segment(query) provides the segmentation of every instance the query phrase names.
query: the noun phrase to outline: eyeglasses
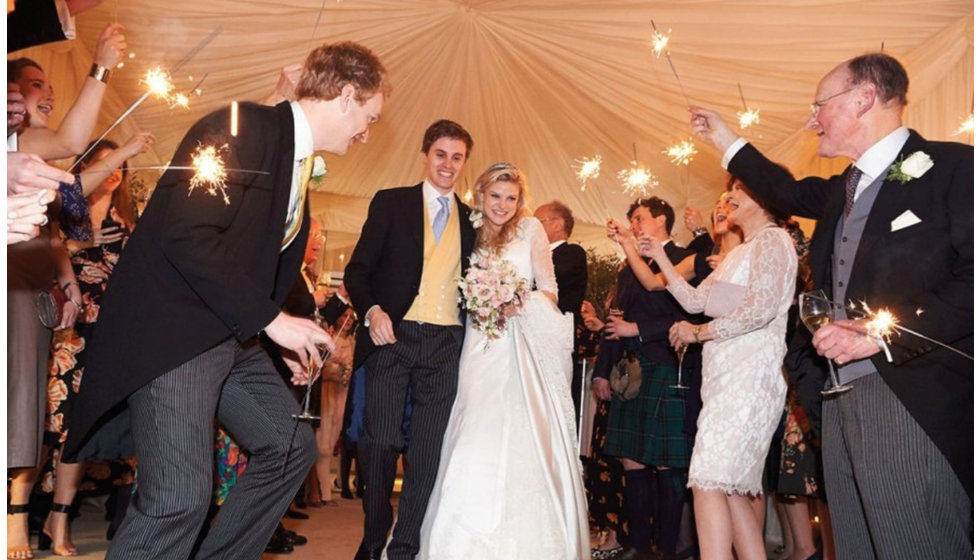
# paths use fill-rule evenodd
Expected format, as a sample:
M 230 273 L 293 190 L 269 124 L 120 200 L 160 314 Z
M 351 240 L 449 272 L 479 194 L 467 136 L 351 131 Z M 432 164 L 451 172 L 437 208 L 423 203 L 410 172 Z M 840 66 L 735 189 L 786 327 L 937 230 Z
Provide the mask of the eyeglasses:
M 832 99 L 845 94 L 851 91 L 858 86 L 853 86 L 849 88 L 824 98 L 824 99 L 816 101 L 810 104 L 811 112 L 814 119 L 818 114 L 821 108 L 828 103 Z

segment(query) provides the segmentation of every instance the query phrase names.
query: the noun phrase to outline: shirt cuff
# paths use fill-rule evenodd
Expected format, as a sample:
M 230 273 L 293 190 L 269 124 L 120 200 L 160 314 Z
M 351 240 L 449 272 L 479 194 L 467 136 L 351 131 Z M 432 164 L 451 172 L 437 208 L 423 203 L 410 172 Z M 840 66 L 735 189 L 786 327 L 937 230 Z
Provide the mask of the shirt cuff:
M 733 142 L 725 152 L 722 158 L 721 163 L 722 167 L 727 170 L 731 160 L 740 149 L 748 143 L 744 138 L 740 137 Z
M 365 327 L 370 327 L 370 321 L 369 319 L 370 311 L 374 309 L 380 307 L 380 305 L 376 304 L 375 304 L 366 311 L 364 315 L 363 323 Z
M 55 4 L 61 26 L 66 39 L 71 40 L 75 39 L 76 37 L 75 21 L 69 10 L 66 0 L 55 0 Z

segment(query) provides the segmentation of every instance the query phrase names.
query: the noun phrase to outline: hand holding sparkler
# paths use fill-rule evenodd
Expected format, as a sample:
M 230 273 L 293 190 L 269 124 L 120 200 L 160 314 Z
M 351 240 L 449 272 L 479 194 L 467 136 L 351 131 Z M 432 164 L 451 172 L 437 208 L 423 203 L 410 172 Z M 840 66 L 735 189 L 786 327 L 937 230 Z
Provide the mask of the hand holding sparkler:
M 819 354 L 839 364 L 844 364 L 869 357 L 883 350 L 879 347 L 876 337 L 870 336 L 866 328 L 867 321 L 846 319 L 830 322 L 816 331 L 813 336 L 813 344 Z
M 608 218 L 606 225 L 606 233 L 608 238 L 618 244 L 622 245 L 630 241 L 632 237 L 629 228 L 628 228 L 613 218 Z
M 109 23 L 100 36 L 96 47 L 93 62 L 107 69 L 115 68 L 122 58 L 127 47 L 125 37 L 122 33 L 123 27 L 120 23 Z
M 691 105 L 689 109 L 691 126 L 694 133 L 701 138 L 712 142 L 723 154 L 739 137 L 717 112 Z

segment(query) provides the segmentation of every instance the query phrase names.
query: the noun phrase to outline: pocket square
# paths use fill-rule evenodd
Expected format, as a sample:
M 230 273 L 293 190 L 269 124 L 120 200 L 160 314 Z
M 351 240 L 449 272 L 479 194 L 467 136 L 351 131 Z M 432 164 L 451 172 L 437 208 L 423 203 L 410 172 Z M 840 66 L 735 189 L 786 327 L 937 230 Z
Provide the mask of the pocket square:
M 921 222 L 921 219 L 910 210 L 906 210 L 891 222 L 891 232 L 893 232 L 912 226 Z

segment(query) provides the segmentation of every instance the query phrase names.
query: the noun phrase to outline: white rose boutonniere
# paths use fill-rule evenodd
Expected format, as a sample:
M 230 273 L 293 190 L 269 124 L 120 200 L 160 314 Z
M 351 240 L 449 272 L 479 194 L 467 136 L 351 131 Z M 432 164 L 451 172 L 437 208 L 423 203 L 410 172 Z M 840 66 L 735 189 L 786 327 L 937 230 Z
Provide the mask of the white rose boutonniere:
M 477 210 L 472 210 L 469 215 L 469 219 L 474 229 L 478 229 L 482 227 L 483 223 L 483 213 Z
M 918 151 L 904 158 L 900 157 L 888 170 L 887 180 L 893 181 L 897 181 L 904 184 L 914 179 L 920 178 L 935 164 L 929 155 L 921 151 Z
M 324 160 L 321 156 L 315 156 L 314 159 L 311 175 L 311 180 L 314 184 L 319 185 L 325 175 L 326 175 L 327 171 Z

